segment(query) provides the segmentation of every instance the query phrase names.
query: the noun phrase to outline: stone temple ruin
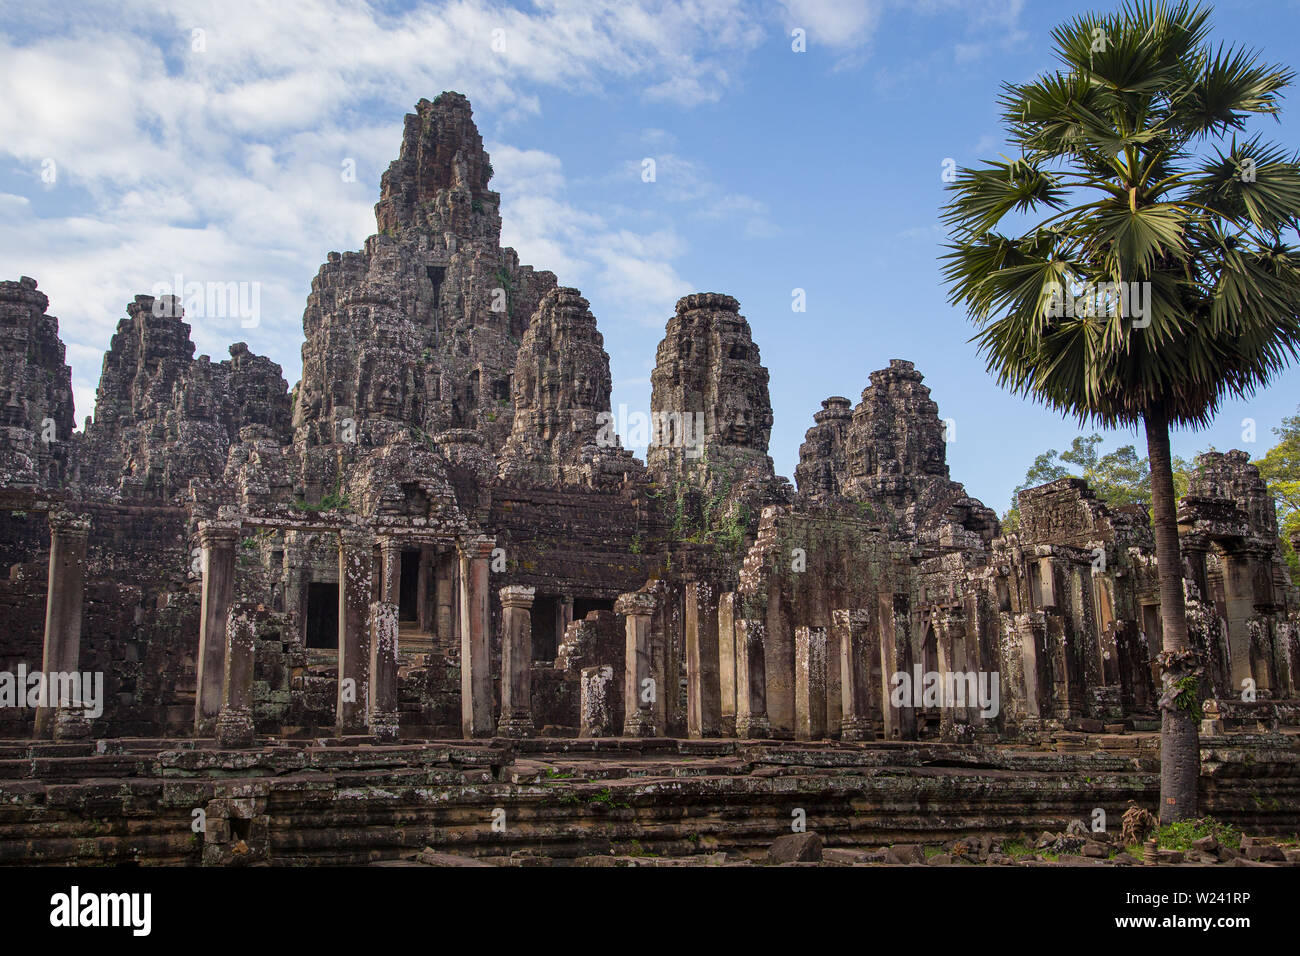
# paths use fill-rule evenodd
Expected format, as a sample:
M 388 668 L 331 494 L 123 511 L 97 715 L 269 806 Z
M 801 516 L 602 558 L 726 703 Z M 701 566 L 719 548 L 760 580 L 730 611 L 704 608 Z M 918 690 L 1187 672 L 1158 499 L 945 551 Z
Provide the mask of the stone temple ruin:
M 488 855 L 532 850 L 571 857 L 618 844 L 592 822 L 620 815 L 664 852 L 689 852 L 688 816 L 717 812 L 709 846 L 742 849 L 790 827 L 781 776 L 796 774 L 803 802 L 824 809 L 823 831 L 847 844 L 916 836 L 946 789 L 929 765 L 961 766 L 974 796 L 950 798 L 949 827 L 998 832 L 1062 823 L 1105 800 L 1154 802 L 1160 621 L 1152 534 L 1144 508 L 1107 509 L 1080 480 L 1065 479 L 1022 493 L 1020 532 L 1004 535 L 996 515 L 949 477 L 943 420 L 912 362 L 896 360 L 872 374 L 859 403 L 828 397 L 808 428 L 793 486 L 773 472 L 768 374 L 736 298 L 711 292 L 684 296 L 668 320 L 651 381 L 656 438 L 643 463 L 609 436 L 611 364 L 587 300 L 500 245 L 499 195 L 466 98 L 446 92 L 406 117 L 399 157 L 383 175 L 374 234 L 360 252 L 331 253 L 315 277 L 303 316 L 302 379 L 290 392 L 277 364 L 236 343 L 222 362 L 195 355 L 181 300 L 136 295 L 105 354 L 94 416 L 75 432 L 70 371 L 47 298 L 30 278 L 0 283 L 0 535 L 3 668 L 9 673 L 101 674 L 103 693 L 1 701 L 0 782 L 8 798 L 0 824 L 29 860 L 352 861 L 441 841 Z M 1300 815 L 1296 738 L 1279 732 L 1300 720 L 1299 597 L 1279 556 L 1274 502 L 1244 452 L 1203 455 L 1179 512 L 1191 637 L 1209 658 L 1204 801 L 1228 817 L 1272 827 L 1241 777 L 1267 775 L 1277 826 L 1294 828 Z M 380 828 L 402 813 L 424 822 L 419 834 L 341 842 L 335 834 L 339 806 L 361 807 L 351 825 Z M 484 807 L 507 806 L 523 820 L 507 842 L 484 826 Z M 191 807 L 207 807 L 209 830 L 197 850 L 188 840 Z M 933 673 L 956 693 L 925 693 Z

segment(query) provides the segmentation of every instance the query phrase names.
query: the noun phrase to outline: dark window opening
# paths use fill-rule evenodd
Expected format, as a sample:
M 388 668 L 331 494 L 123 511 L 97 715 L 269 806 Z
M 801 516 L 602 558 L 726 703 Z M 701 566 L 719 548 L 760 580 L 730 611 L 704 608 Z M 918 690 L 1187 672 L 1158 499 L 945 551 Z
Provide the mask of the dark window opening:
M 311 582 L 308 588 L 306 643 L 307 648 L 338 649 L 338 585 L 334 583 Z
M 1163 647 L 1162 622 L 1159 604 L 1147 604 L 1142 606 L 1142 626 L 1147 639 L 1148 647 L 1152 657 Z
M 442 266 L 427 266 L 426 271 L 429 279 L 433 287 L 433 295 L 435 302 L 435 306 L 440 293 L 440 288 L 446 273 L 446 267 Z
M 573 620 L 583 620 L 590 611 L 600 610 L 613 611 L 614 603 L 612 599 L 594 599 L 574 598 Z
M 554 595 L 536 595 L 530 615 L 531 629 L 532 660 L 542 662 L 554 661 L 558 650 L 556 634 L 557 618 L 559 611 L 559 598 Z
M 420 553 L 416 551 L 402 551 L 401 558 L 399 604 L 399 621 L 416 621 L 418 617 L 418 596 Z
M 1007 578 L 999 576 L 996 580 L 996 588 L 999 611 L 1008 613 L 1012 611 L 1009 584 Z
M 427 492 L 416 482 L 408 482 L 401 485 L 403 513 L 411 516 L 424 517 L 428 515 L 429 507 L 429 498 Z

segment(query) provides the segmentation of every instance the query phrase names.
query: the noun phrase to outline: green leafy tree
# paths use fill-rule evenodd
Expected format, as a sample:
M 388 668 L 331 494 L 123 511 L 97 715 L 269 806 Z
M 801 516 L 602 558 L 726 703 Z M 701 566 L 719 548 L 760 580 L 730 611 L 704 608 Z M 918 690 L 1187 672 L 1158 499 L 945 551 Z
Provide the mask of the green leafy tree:
M 1280 148 L 1253 136 L 1239 140 L 1251 115 L 1275 116 L 1293 71 L 1260 62 L 1256 53 L 1209 44 L 1209 11 L 1199 6 L 1132 0 L 1114 13 L 1077 16 L 1052 31 L 1059 69 L 1025 84 L 1005 84 L 1001 100 L 1004 125 L 1015 155 L 958 172 L 943 216 L 953 233 L 944 271 L 953 303 L 962 305 L 978 330 L 974 340 L 999 384 L 1085 422 L 1108 427 L 1145 426 L 1163 627 L 1160 821 L 1167 823 L 1196 816 L 1199 745 L 1194 713 L 1204 661 L 1188 644 L 1169 435 L 1171 427 L 1208 425 L 1224 396 L 1249 396 L 1296 357 L 1300 338 L 1300 259 L 1284 238 L 1300 226 L 1300 166 Z
M 1145 460 L 1138 456 L 1134 446 L 1126 445 L 1102 455 L 1097 447 L 1104 441 L 1101 435 L 1095 433 L 1089 436 L 1077 436 L 1068 450 L 1061 452 L 1052 449 L 1038 456 L 1027 472 L 1024 480 L 1013 492 L 1012 511 L 1018 513 L 1018 497 L 1020 492 L 1063 477 L 1077 477 L 1086 480 L 1099 499 L 1112 507 L 1144 503 L 1149 499 L 1149 468 Z
M 1283 419 L 1282 426 L 1273 430 L 1280 441 L 1255 463 L 1275 500 L 1278 518 L 1279 534 L 1283 556 L 1291 570 L 1292 579 L 1300 584 L 1300 562 L 1291 543 L 1291 536 L 1300 531 L 1300 408 L 1298 413 Z
M 1014 531 L 1019 529 L 1018 497 L 1021 492 L 1063 477 L 1082 477 L 1102 501 L 1112 508 L 1138 504 L 1149 504 L 1150 492 L 1149 462 L 1138 455 L 1135 446 L 1126 445 L 1104 455 L 1098 455 L 1096 447 L 1103 439 L 1096 433 L 1088 437 L 1078 436 L 1064 453 L 1050 450 L 1038 456 L 1027 472 L 1024 481 L 1014 489 L 1011 508 L 1002 518 L 1006 531 Z M 1187 494 L 1193 466 L 1188 460 L 1175 456 L 1172 461 L 1176 499 Z

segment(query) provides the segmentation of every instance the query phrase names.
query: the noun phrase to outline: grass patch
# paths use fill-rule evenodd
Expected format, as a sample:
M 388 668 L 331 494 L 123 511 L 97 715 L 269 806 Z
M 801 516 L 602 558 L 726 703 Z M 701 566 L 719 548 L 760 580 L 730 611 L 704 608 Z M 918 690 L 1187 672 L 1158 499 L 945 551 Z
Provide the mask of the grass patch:
M 588 797 L 586 801 L 590 804 L 598 804 L 606 806 L 610 808 L 631 808 L 629 803 L 616 801 L 612 792 L 609 788 L 603 788 L 595 794 Z
M 1002 853 L 1015 859 L 1018 859 L 1034 855 L 1034 849 L 1023 840 L 1017 839 L 1016 840 L 1004 841 L 1002 849 Z
M 1193 841 L 1212 835 L 1218 842 L 1235 850 L 1239 850 L 1242 836 L 1241 831 L 1232 825 L 1219 822 L 1207 817 L 1192 821 L 1182 821 L 1159 827 L 1150 836 L 1157 841 L 1158 848 L 1185 852 L 1191 849 Z M 1140 858 L 1141 846 L 1132 848 Z

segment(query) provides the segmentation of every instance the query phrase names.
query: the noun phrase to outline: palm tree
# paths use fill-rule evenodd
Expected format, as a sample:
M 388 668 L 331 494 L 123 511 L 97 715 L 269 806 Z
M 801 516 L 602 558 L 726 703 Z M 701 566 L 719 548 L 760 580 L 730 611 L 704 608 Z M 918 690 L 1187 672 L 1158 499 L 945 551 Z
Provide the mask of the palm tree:
M 1300 339 L 1300 263 L 1296 249 L 1282 240 L 1300 224 L 1300 165 L 1257 135 L 1238 141 L 1251 114 L 1275 115 L 1292 70 L 1259 63 L 1257 53 L 1209 45 L 1209 10 L 1186 3 L 1130 2 L 1114 14 L 1079 16 L 1052 31 L 1060 69 L 1026 84 L 1004 84 L 1000 101 L 1008 140 L 1020 155 L 958 171 L 942 216 L 952 233 L 943 271 L 952 303 L 963 306 L 978 330 L 973 339 L 1000 385 L 1076 417 L 1080 423 L 1146 428 L 1163 631 L 1162 668 L 1161 821 L 1166 823 L 1195 816 L 1199 773 L 1198 682 L 1205 660 L 1188 642 L 1169 440 L 1170 427 L 1208 425 L 1225 395 L 1250 396 L 1296 356 Z

